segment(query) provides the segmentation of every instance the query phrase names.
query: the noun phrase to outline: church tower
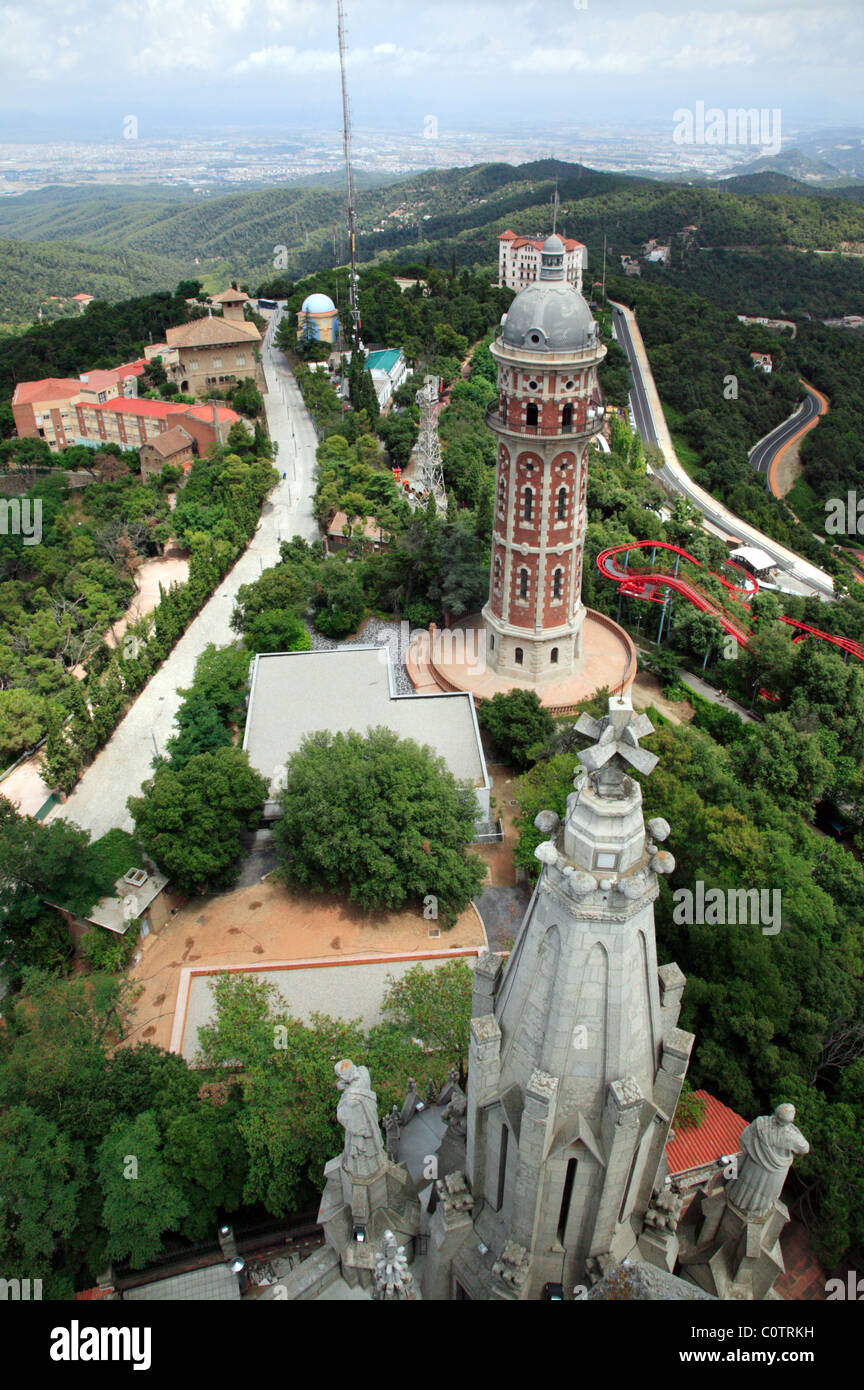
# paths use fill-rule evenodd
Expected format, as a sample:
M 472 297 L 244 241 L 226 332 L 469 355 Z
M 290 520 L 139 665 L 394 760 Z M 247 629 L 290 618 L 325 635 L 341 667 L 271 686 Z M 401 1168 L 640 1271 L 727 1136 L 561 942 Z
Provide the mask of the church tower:
M 581 598 L 588 440 L 601 428 L 603 413 L 596 372 L 606 353 L 585 299 L 565 278 L 565 246 L 554 233 L 544 242 L 539 279 L 522 290 L 513 302 L 490 349 L 498 365 L 499 402 L 487 414 L 487 423 L 498 438 L 490 595 L 482 614 L 486 633 L 486 665 L 523 686 L 565 676 L 580 665 L 585 610 Z
M 665 1146 L 694 1038 L 676 1027 L 685 980 L 676 965 L 657 966 L 653 913 L 659 875 L 671 872 L 675 861 L 661 846 L 670 829 L 664 820 L 643 821 L 641 788 L 628 771 L 650 772 L 658 760 L 638 743 L 653 728 L 645 715 L 635 716 L 628 696 L 610 698 L 608 714 L 599 722 L 583 714 L 576 727 L 596 740 L 583 754 L 563 826 L 552 812 L 541 812 L 536 825 L 551 836 L 534 851 L 543 869 L 505 970 L 496 956 L 482 957 L 476 969 L 468 1080 L 466 1174 L 451 1174 L 438 1183 L 424 1283 L 425 1298 L 540 1298 L 546 1284 L 562 1285 L 569 1298 L 575 1285 L 592 1283 L 625 1257 L 644 1258 L 637 1248 L 646 1209 L 665 1177 Z

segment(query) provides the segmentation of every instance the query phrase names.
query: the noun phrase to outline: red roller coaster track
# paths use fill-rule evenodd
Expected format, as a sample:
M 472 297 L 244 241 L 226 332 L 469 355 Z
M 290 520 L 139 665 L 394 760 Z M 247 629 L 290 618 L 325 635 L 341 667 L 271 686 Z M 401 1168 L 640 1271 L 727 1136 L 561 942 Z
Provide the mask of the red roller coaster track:
M 665 595 L 660 592 L 664 588 L 679 593 L 701 611 L 712 613 L 727 633 L 731 634 L 741 646 L 746 647 L 753 634 L 727 614 L 719 604 L 677 573 L 678 560 L 682 558 L 700 570 L 705 568 L 698 560 L 680 547 L 660 541 L 637 541 L 605 549 L 597 556 L 597 566 L 601 574 L 619 585 L 621 595 L 661 603 L 665 601 Z M 671 552 L 677 557 L 675 574 L 652 570 L 648 572 L 631 571 L 626 562 L 622 570 L 616 562 L 616 557 L 634 550 L 652 550 L 652 567 L 656 551 L 663 550 Z M 784 616 L 779 621 L 799 630 L 795 642 L 809 635 L 819 638 L 864 661 L 864 646 L 848 638 L 831 634 Z M 744 586 L 736 586 L 714 571 L 707 571 L 733 594 L 751 597 L 759 590 L 756 581 L 738 566 L 727 560 L 730 566 L 741 571 L 745 581 Z

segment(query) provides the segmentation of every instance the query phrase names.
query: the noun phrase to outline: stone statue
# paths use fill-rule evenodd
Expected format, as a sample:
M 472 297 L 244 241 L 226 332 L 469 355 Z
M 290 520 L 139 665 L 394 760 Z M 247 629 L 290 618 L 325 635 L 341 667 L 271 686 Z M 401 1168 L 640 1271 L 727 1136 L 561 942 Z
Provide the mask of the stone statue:
M 442 1112 L 442 1118 L 448 1122 L 448 1132 L 460 1137 L 467 1135 L 467 1098 L 461 1090 L 454 1088 L 450 1101 Z
M 409 1301 L 418 1299 L 411 1270 L 409 1268 L 404 1246 L 398 1246 L 393 1231 L 385 1230 L 376 1255 L 373 1298 L 377 1300 L 390 1301 Z
M 683 1204 L 683 1198 L 674 1186 L 665 1188 L 655 1195 L 649 1208 L 645 1214 L 645 1227 L 676 1232 Z
M 335 1065 L 337 1084 L 342 1094 L 337 1107 L 337 1119 L 346 1131 L 342 1160 L 343 1168 L 354 1177 L 368 1177 L 377 1173 L 384 1163 L 384 1151 L 379 1125 L 376 1095 L 372 1089 L 368 1068 L 358 1067 L 349 1059 L 343 1059 Z
M 416 1088 L 416 1082 L 414 1078 L 408 1077 L 406 1085 L 406 1097 L 401 1110 L 400 1117 L 400 1122 L 404 1127 L 415 1113 L 419 1099 Z
M 399 1112 L 398 1107 L 394 1104 L 391 1113 L 386 1116 L 383 1123 L 386 1137 L 386 1149 L 388 1157 L 394 1162 L 398 1162 L 400 1145 L 400 1135 Z
M 447 1081 L 438 1096 L 436 1102 L 438 1106 L 444 1106 L 450 1101 L 454 1088 L 458 1088 L 459 1078 L 458 1068 L 452 1067 L 448 1069 Z
M 808 1154 L 809 1145 L 794 1123 L 795 1109 L 791 1104 L 780 1104 L 772 1116 L 760 1116 L 744 1129 L 740 1140 L 743 1156 L 738 1175 L 728 1186 L 726 1194 L 730 1202 L 743 1214 L 757 1217 L 767 1214 L 780 1195 L 795 1154 Z
M 434 1105 L 436 1101 L 438 1093 L 438 1089 L 431 1077 L 428 1081 L 425 1096 L 425 1105 L 428 1108 Z

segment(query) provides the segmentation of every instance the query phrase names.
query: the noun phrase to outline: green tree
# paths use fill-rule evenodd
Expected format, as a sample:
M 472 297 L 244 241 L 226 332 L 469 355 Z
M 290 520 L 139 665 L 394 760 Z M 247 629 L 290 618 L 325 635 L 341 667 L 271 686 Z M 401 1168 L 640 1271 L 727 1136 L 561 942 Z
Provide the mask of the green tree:
M 366 734 L 321 732 L 308 736 L 288 763 L 282 814 L 272 830 L 284 881 L 307 889 L 343 892 L 366 909 L 393 911 L 415 902 L 418 911 L 428 894 L 436 898 L 439 916 L 446 926 L 452 923 L 482 882 L 484 867 L 464 850 L 472 838 L 476 805 L 472 789 L 459 787 L 441 758 L 410 740 L 401 740 L 388 729 L 378 728 Z
M 499 754 L 519 770 L 525 770 L 539 755 L 539 751 L 555 731 L 555 722 L 533 690 L 515 688 L 508 692 L 497 694 L 490 699 L 483 700 L 478 707 L 478 722 L 491 738 Z
M 56 1277 L 52 1265 L 56 1241 L 65 1241 L 73 1232 L 81 1187 L 82 1151 L 54 1122 L 40 1115 L 28 1105 L 22 1104 L 0 1111 L 0 1265 L 6 1278 L 39 1278 L 48 1282 L 47 1297 L 68 1298 L 72 1293 L 71 1284 Z
M 13 760 L 40 740 L 45 731 L 46 721 L 45 701 L 27 689 L 0 689 L 0 763 Z
M 107 1253 L 111 1259 L 127 1261 L 132 1268 L 141 1268 L 160 1254 L 163 1234 L 176 1230 L 189 1208 L 178 1184 L 173 1180 L 163 1149 L 162 1139 L 153 1112 L 146 1111 L 130 1119 L 117 1120 L 99 1148 L 98 1175 L 104 1198 L 102 1218 L 107 1236 Z
M 315 626 L 326 636 L 339 640 L 356 631 L 366 611 L 366 601 L 361 581 L 354 565 L 348 565 L 340 557 L 321 565 L 312 599 Z
M 309 650 L 311 646 L 310 636 L 299 616 L 290 610 L 282 609 L 270 609 L 253 615 L 245 624 L 243 636 L 244 645 L 252 653 L 268 653 Z
M 243 846 L 242 832 L 257 827 L 267 792 L 267 781 L 250 767 L 247 754 L 238 747 L 224 747 L 192 757 L 180 770 L 162 762 L 151 780 L 144 784 L 142 797 L 130 797 L 127 804 L 136 824 L 137 836 L 162 870 L 183 890 L 191 891 L 205 887 L 226 888 L 235 884 Z
M 422 1038 L 424 1045 L 444 1052 L 458 1066 L 461 1086 L 466 1083 L 473 980 L 472 971 L 464 961 L 453 960 L 429 970 L 418 964 L 397 980 L 388 975 L 388 985 L 381 1011 L 412 1036 Z

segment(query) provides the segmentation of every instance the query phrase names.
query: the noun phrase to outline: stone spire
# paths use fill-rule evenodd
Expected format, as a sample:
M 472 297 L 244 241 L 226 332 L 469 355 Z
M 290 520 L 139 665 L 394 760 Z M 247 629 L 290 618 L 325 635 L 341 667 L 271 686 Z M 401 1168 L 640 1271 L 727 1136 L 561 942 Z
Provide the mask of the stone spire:
M 599 722 L 583 717 L 576 726 L 595 740 L 584 752 L 562 826 L 556 814 L 543 811 L 535 823 L 550 836 L 534 851 L 543 869 L 505 971 L 496 957 L 481 959 L 476 970 L 468 1085 L 466 1174 L 473 1203 L 473 1229 L 489 1252 L 488 1262 L 455 1256 L 452 1274 L 472 1298 L 539 1298 L 545 1283 L 586 1284 L 634 1252 L 652 1194 L 663 1185 L 666 1139 L 685 1074 L 693 1038 L 676 1027 L 684 978 L 674 965 L 658 971 L 653 916 L 659 874 L 672 872 L 674 859 L 659 847 L 671 830 L 659 817 L 644 826 L 640 785 L 629 772 L 651 772 L 657 758 L 638 744 L 653 729 L 645 715 L 635 715 L 627 695 L 610 699 L 607 713 Z M 442 1287 L 434 1236 L 435 1221 L 456 1221 L 444 1202 L 435 1212 L 424 1285 Z

